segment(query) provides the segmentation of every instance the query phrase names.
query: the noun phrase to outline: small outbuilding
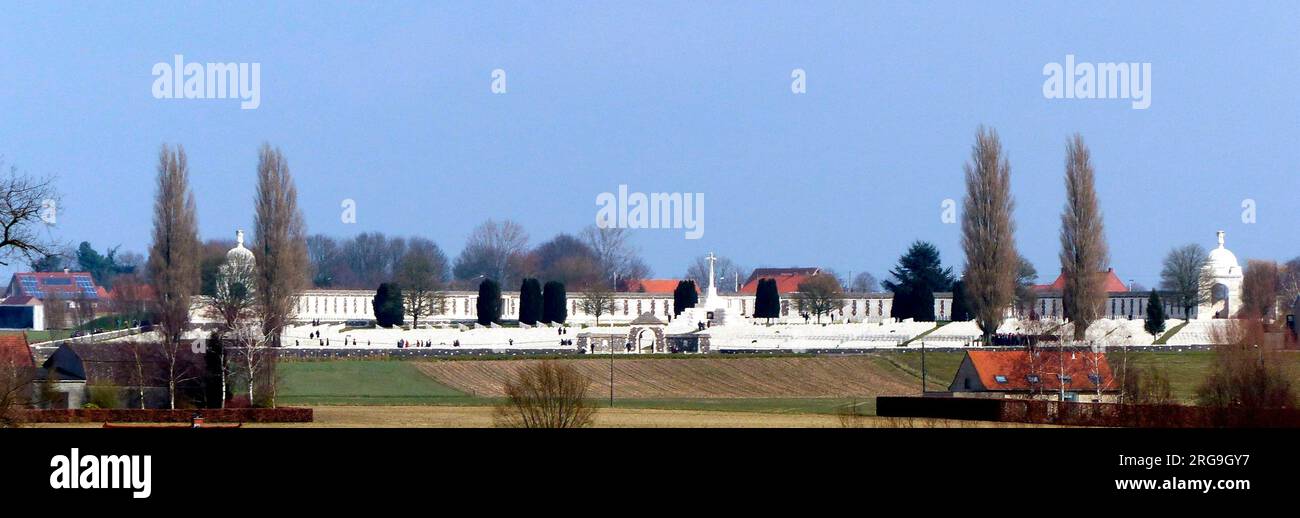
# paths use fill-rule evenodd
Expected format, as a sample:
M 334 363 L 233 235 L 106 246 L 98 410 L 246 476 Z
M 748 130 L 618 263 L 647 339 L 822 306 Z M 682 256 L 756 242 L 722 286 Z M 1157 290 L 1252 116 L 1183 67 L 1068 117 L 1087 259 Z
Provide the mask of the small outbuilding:
M 1115 381 L 1104 352 L 1096 352 L 1086 349 L 1051 350 L 1038 348 L 1019 350 L 974 350 L 966 353 L 949 388 L 950 392 L 957 396 L 1059 399 L 1063 389 L 1065 401 L 1112 401 L 1119 388 Z

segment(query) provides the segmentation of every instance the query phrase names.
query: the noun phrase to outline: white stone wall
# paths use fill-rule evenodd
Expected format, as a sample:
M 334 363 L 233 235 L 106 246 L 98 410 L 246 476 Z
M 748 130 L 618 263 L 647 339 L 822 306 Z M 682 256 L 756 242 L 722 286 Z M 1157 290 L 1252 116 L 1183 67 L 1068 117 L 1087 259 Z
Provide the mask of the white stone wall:
M 372 302 L 375 293 L 367 290 L 307 290 L 298 299 L 294 321 L 301 322 L 316 320 L 335 322 L 374 318 Z M 672 294 L 618 293 L 615 297 L 615 311 L 610 315 L 601 315 L 601 324 L 630 322 L 642 313 L 651 312 L 661 320 L 667 321 L 672 312 Z M 847 294 L 840 309 L 828 317 L 833 322 L 877 322 L 888 319 L 892 308 L 892 293 L 872 293 L 868 294 Z M 477 291 L 452 291 L 443 293 L 442 313 L 420 319 L 436 322 L 471 320 L 476 318 Z M 1103 318 L 1140 320 L 1145 318 L 1148 294 L 1140 292 L 1112 293 L 1104 308 Z M 728 315 L 752 316 L 755 297 L 749 294 L 723 294 L 723 306 Z M 1062 318 L 1063 307 L 1060 295 L 1040 296 L 1036 308 L 1043 318 Z M 594 322 L 595 318 L 582 311 L 580 305 L 582 293 L 567 293 L 568 321 L 578 323 Z M 781 316 L 775 322 L 802 322 L 796 299 L 788 293 L 781 296 Z M 518 319 L 519 293 L 503 293 L 503 319 Z M 940 320 L 946 320 L 951 313 L 952 299 L 950 294 L 942 293 L 935 297 L 935 315 Z M 1186 314 L 1165 297 L 1165 314 L 1169 319 L 1186 319 Z M 1194 307 L 1193 318 L 1200 312 Z

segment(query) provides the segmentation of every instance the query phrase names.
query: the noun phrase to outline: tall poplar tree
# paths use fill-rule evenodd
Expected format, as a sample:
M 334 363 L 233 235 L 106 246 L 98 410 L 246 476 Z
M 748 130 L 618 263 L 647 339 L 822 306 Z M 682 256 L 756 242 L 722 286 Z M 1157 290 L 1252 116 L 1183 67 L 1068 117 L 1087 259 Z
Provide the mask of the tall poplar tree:
M 306 230 L 302 214 L 297 203 L 296 189 L 287 161 L 278 148 L 265 144 L 260 149 L 257 173 L 257 181 L 254 247 L 258 282 L 256 293 L 262 318 L 262 332 L 272 346 L 280 345 L 280 335 L 292 316 L 299 292 L 308 285 L 309 265 L 306 249 Z
M 1062 294 L 1065 314 L 1073 324 L 1074 340 L 1085 340 L 1087 328 L 1100 317 L 1107 295 L 1104 284 L 1109 258 L 1108 248 L 1104 233 L 1103 218 L 1095 188 L 1095 172 L 1090 159 L 1090 151 L 1079 134 L 1075 134 L 1067 145 L 1066 169 L 1065 173 L 1066 203 L 1061 219 L 1062 223 L 1060 233 L 1061 250 L 1059 256 L 1064 283 Z
M 188 374 L 179 360 L 182 350 L 181 342 L 190 322 L 191 297 L 199 290 L 199 270 L 198 266 L 199 244 L 197 229 L 196 202 L 188 183 L 188 166 L 184 147 L 173 148 L 163 145 L 159 157 L 156 194 L 155 198 L 152 241 L 148 263 L 151 281 L 156 294 L 155 309 L 158 330 L 162 336 L 163 354 L 168 364 L 169 407 L 176 408 L 177 385 L 185 380 Z
M 986 345 L 991 345 L 991 339 L 1015 297 L 1019 257 L 1014 240 L 1015 225 L 1011 218 L 1015 203 L 1010 192 L 1010 165 L 1003 151 L 996 131 L 980 126 L 970 161 L 964 167 L 966 189 L 962 225 L 962 245 L 966 260 L 962 286 L 965 300 L 969 305 L 980 328 Z

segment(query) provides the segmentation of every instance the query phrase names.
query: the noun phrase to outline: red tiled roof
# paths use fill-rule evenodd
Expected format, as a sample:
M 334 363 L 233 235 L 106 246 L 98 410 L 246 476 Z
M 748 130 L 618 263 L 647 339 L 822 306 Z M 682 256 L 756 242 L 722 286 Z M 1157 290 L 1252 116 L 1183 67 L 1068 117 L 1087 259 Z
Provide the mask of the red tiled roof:
M 754 270 L 740 290 L 741 293 L 754 294 L 757 289 L 758 280 L 765 278 L 776 279 L 778 292 L 782 294 L 797 292 L 800 284 L 821 272 L 820 268 L 812 267 L 804 268 L 759 268 Z
M 681 279 L 640 279 L 626 282 L 626 291 L 631 292 L 639 292 L 657 294 L 669 294 L 673 293 Z M 700 287 L 697 286 L 697 292 Z
M 1105 272 L 1098 272 L 1100 275 L 1105 275 L 1104 284 L 1106 292 L 1128 292 L 1128 288 L 1112 269 L 1109 269 Z M 1060 291 L 1064 289 L 1065 278 L 1062 273 L 1052 284 L 1040 285 L 1034 285 L 1035 291 Z
M 1038 374 L 1042 390 L 1060 390 L 1059 377 L 1062 355 L 1064 360 L 1064 373 L 1071 379 L 1065 386 L 1066 390 L 1082 391 L 1096 390 L 1096 386 L 1090 378 L 1095 364 L 1103 390 L 1117 390 L 1105 354 L 1086 351 L 1061 351 L 1040 349 L 1036 351 L 1020 350 L 1003 351 L 977 350 L 967 351 L 967 357 L 978 374 L 978 378 L 985 389 L 991 391 L 1028 391 L 1040 388 L 1029 380 L 1029 374 Z M 1030 354 L 1037 354 L 1036 358 L 1031 362 Z M 1006 381 L 999 381 L 999 377 Z
M 0 304 L 5 305 L 28 305 L 41 304 L 40 300 L 27 295 L 16 295 L 0 300 Z
M 5 334 L 0 336 L 0 366 L 4 366 L 15 365 L 21 367 L 34 367 L 32 356 L 25 334 Z
M 88 285 L 92 287 L 96 298 L 105 298 L 107 294 L 106 290 L 95 284 L 92 276 L 86 272 L 18 272 L 13 275 L 6 295 L 10 296 L 21 295 L 29 295 L 43 300 L 50 295 L 56 295 L 62 298 L 76 298 L 81 291 L 81 285 Z

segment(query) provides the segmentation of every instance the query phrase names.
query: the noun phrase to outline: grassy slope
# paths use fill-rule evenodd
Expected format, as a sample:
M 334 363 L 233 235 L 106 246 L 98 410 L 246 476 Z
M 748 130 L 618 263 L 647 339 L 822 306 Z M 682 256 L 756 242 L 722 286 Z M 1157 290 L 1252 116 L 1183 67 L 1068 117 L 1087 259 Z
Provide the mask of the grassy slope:
M 954 376 L 964 356 L 964 352 L 956 351 L 926 351 L 925 356 L 925 366 L 927 385 L 927 389 L 931 391 L 946 391 Z M 919 388 L 922 375 L 922 354 L 917 350 L 882 353 L 879 358 L 883 362 L 887 362 L 915 379 Z
M 284 362 L 280 366 L 283 379 L 280 397 L 285 404 L 310 405 L 487 405 L 497 402 L 496 398 L 475 396 L 458 391 L 422 373 L 418 367 L 420 361 L 360 360 Z M 748 397 L 744 398 L 704 397 L 616 398 L 615 407 L 627 408 L 736 411 L 791 413 L 833 413 L 844 405 L 856 405 L 861 413 L 874 414 L 874 397 Z M 869 361 L 883 371 L 895 373 L 897 378 L 919 380 L 919 366 L 915 375 L 893 362 L 880 357 L 871 357 Z M 603 407 L 608 405 L 605 385 L 593 393 Z M 931 384 L 938 386 L 932 377 Z
M 283 377 L 279 397 L 285 404 L 312 405 L 352 404 L 367 405 L 454 404 L 482 404 L 487 403 L 448 387 L 423 374 L 410 362 L 378 360 L 338 360 L 334 361 L 283 362 L 278 367 Z

